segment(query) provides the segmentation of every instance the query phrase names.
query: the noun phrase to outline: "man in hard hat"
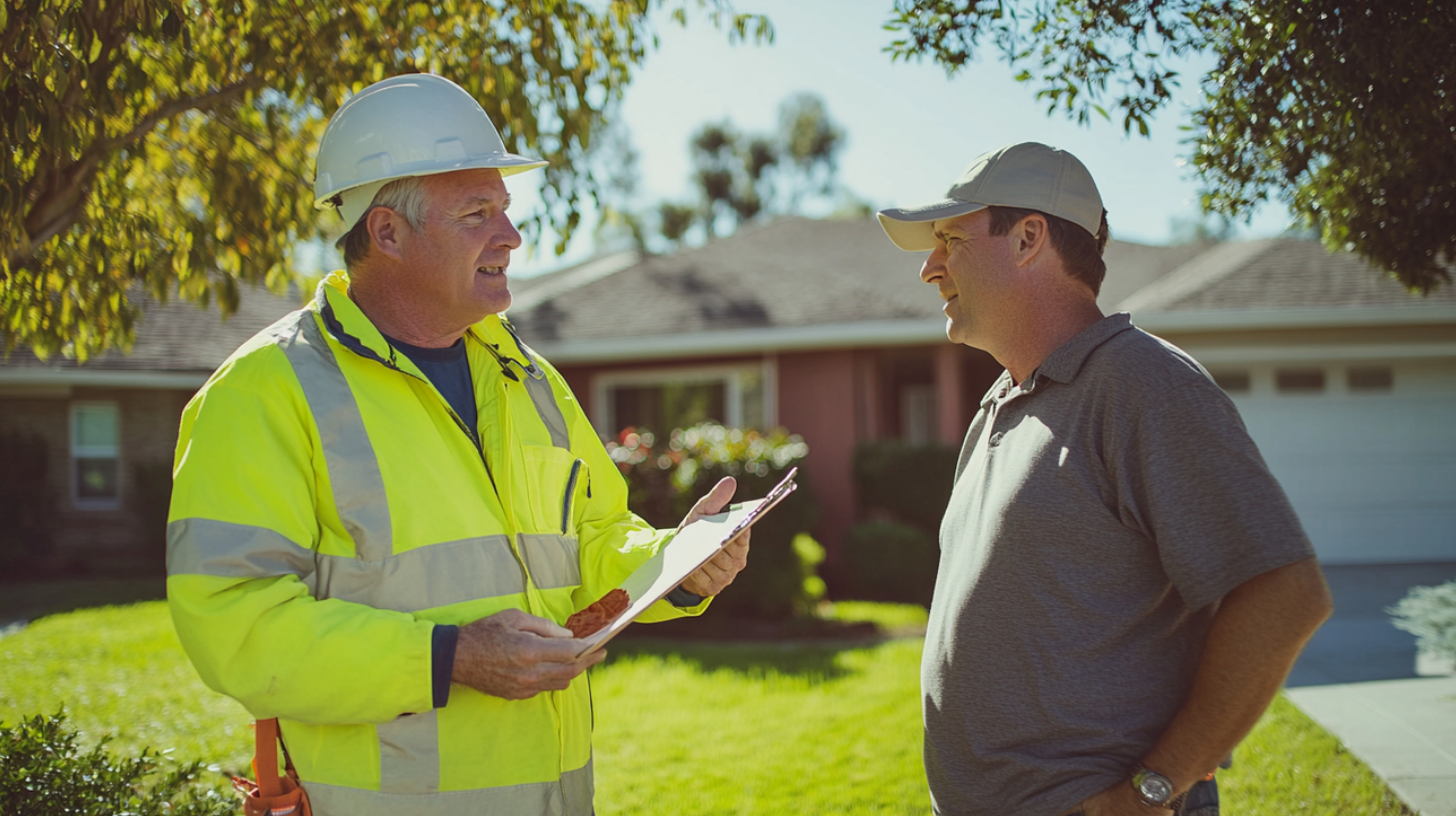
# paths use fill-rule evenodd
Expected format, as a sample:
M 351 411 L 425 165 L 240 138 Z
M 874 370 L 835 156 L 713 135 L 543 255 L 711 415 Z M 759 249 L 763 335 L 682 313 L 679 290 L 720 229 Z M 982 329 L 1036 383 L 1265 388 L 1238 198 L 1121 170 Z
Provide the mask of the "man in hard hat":
M 1330 595 L 1300 522 L 1226 396 L 1191 356 L 1132 326 L 1128 314 L 1104 316 L 1095 301 L 1105 273 L 1106 213 L 1090 172 L 1074 155 L 1041 144 L 1021 142 L 976 158 L 940 201 L 879 213 L 882 228 L 900 249 L 929 252 L 919 277 L 940 291 L 950 340 L 987 351 L 1007 369 L 987 393 L 967 433 L 940 537 L 941 556 L 922 663 L 926 767 L 934 813 L 962 816 L 1166 816 L 1217 816 L 1217 787 L 1210 774 L 1260 718 L 1305 643 L 1331 611 Z
M 559 374 L 518 338 L 500 314 L 511 304 L 505 269 L 521 240 L 509 217 L 505 177 L 545 163 L 509 153 L 480 105 L 457 85 L 434 75 L 409 75 L 378 82 L 348 100 L 333 116 L 321 143 L 315 192 L 320 206 L 337 206 L 349 228 L 342 242 L 347 269 L 323 280 L 312 302 L 252 338 L 234 353 L 190 402 L 183 416 L 168 531 L 168 595 L 180 640 L 207 685 L 241 701 L 256 718 L 280 718 L 283 739 L 317 816 L 388 814 L 587 814 L 592 813 L 591 702 L 585 671 L 605 658 L 603 650 L 586 655 L 562 622 L 615 588 L 668 538 L 628 511 L 626 484 Z M 746 533 L 640 618 L 648 621 L 697 614 L 746 564 Z M 733 480 L 724 480 L 699 502 L 689 519 L 718 511 L 732 497 Z

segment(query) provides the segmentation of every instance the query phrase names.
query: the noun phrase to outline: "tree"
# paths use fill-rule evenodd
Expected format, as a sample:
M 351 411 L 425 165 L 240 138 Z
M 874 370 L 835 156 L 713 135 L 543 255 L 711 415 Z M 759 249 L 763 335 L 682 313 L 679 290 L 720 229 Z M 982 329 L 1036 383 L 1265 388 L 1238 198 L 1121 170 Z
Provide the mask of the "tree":
M 828 196 L 834 192 L 838 154 L 845 144 L 844 131 L 831 119 L 821 98 L 807 93 L 787 98 L 780 106 L 778 132 L 771 134 L 744 134 L 727 122 L 705 124 L 690 139 L 698 201 L 694 203 L 661 202 L 658 206 L 659 233 L 671 243 L 680 243 L 694 226 L 700 224 L 709 238 L 734 231 L 739 225 L 765 214 L 799 212 L 806 195 Z
M 1150 117 L 1169 102 L 1180 79 L 1170 61 L 1193 53 L 1210 52 L 1217 63 L 1201 80 L 1202 104 L 1192 112 L 1193 163 L 1204 184 L 1204 211 L 1246 219 L 1255 205 L 1272 197 L 1281 200 L 1333 250 L 1352 250 L 1421 293 L 1449 280 L 1456 257 L 1456 38 L 1451 35 L 1456 6 L 1451 0 L 917 0 L 896 0 L 888 28 L 900 35 L 887 49 L 893 59 L 930 58 L 955 74 L 985 41 L 1011 65 L 1023 67 L 1016 79 L 1040 85 L 1035 97 L 1083 123 L 1095 113 L 1146 135 Z
M 0 128 L 8 149 L 0 154 L 0 337 L 7 351 L 24 344 L 43 356 L 62 350 L 82 359 L 100 349 L 130 344 L 138 293 L 219 302 L 225 313 L 235 307 L 238 281 L 264 281 L 281 288 L 290 277 L 289 255 L 301 242 L 342 230 L 336 216 L 315 214 L 311 190 L 314 151 L 328 117 L 347 94 L 389 75 L 420 70 L 448 75 L 483 102 L 509 148 L 551 160 L 541 182 L 546 212 L 523 227 L 533 236 L 547 223 L 566 241 L 578 223 L 578 204 L 602 192 L 592 164 L 593 141 L 656 37 L 648 22 L 651 0 L 456 0 L 311 3 L 294 0 L 9 0 L 0 9 Z M 773 38 L 766 17 L 734 13 L 727 0 L 673 0 L 669 18 L 681 25 L 697 9 L 736 40 Z

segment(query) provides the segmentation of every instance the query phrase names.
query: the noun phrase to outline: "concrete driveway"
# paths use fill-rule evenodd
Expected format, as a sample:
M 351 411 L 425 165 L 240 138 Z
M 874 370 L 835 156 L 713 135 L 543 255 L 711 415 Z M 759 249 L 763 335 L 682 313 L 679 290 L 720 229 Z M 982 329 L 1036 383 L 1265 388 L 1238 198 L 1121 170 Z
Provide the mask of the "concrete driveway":
M 1290 699 L 1381 776 L 1410 807 L 1424 816 L 1456 816 L 1456 676 L 1444 674 L 1421 675 L 1442 668 L 1428 662 L 1418 665 L 1414 636 L 1395 628 L 1385 609 L 1399 601 L 1411 587 L 1441 584 L 1456 578 L 1456 563 L 1412 565 L 1328 566 L 1324 569 L 1334 597 L 1336 612 L 1307 645 L 1286 683 Z

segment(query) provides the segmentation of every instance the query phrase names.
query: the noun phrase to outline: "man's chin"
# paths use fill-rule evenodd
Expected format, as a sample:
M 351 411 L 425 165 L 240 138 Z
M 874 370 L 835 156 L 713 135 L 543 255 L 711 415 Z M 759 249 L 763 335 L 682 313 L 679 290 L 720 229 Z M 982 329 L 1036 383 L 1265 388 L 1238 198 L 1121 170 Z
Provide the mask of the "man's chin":
M 478 281 L 475 292 L 476 300 L 488 314 L 496 314 L 506 311 L 510 306 L 513 299 L 504 275 L 490 276 L 499 280 Z

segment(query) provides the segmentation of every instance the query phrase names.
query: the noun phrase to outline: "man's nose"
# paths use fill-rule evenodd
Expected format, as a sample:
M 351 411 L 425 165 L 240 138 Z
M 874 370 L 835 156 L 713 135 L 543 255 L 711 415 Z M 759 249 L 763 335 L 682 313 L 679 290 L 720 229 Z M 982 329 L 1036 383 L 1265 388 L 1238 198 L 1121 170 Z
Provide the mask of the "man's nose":
M 507 214 L 502 213 L 498 216 L 500 224 L 494 245 L 512 250 L 519 248 L 522 244 L 522 237 Z
M 940 248 L 936 248 L 926 259 L 922 266 L 920 273 L 920 278 L 924 283 L 935 284 L 944 276 L 945 263 L 945 252 Z

